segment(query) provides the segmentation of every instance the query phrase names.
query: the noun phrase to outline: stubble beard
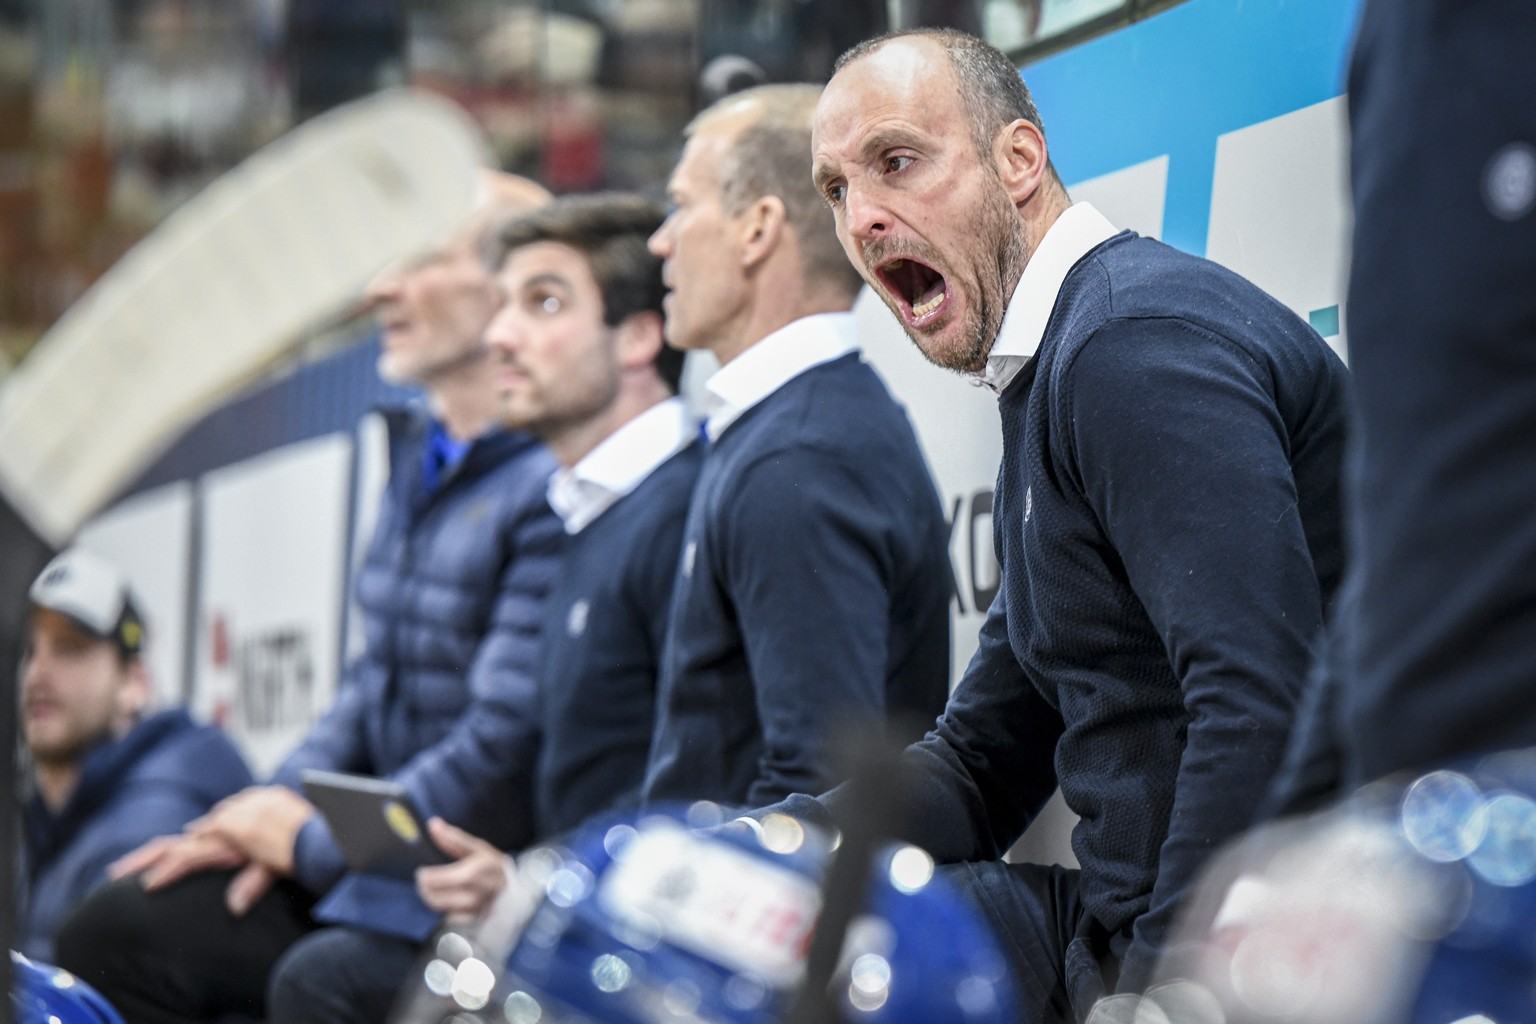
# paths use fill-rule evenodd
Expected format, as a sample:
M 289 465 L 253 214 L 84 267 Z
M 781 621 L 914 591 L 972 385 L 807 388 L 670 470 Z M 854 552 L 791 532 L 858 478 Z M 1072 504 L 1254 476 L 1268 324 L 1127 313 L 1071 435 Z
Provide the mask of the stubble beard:
M 996 188 L 989 188 L 976 212 L 977 232 L 975 301 L 967 305 L 960 346 L 954 352 L 955 359 L 946 367 L 966 374 L 976 374 L 985 371 L 989 355 L 996 342 L 1012 293 L 1021 276 L 1028 257 L 1027 245 L 1016 208 L 998 181 Z
M 24 735 L 23 740 L 34 762 L 41 767 L 52 768 L 65 767 L 79 762 L 92 746 L 111 737 L 110 723 L 92 723 L 92 728 L 85 728 L 71 721 L 61 733 L 48 737 Z
M 970 216 L 976 227 L 974 248 L 962 255 L 976 258 L 956 262 L 970 263 L 977 270 L 967 288 L 970 293 L 955 344 L 947 345 L 935 343 L 939 340 L 907 325 L 894 301 L 885 299 L 920 352 L 934 365 L 968 375 L 983 372 L 998 335 L 1011 295 L 1022 275 L 1030 251 L 1016 209 L 998 181 L 995 188 L 988 188 Z M 961 288 L 959 281 L 946 280 L 946 288 Z M 921 260 L 922 252 L 912 253 Z

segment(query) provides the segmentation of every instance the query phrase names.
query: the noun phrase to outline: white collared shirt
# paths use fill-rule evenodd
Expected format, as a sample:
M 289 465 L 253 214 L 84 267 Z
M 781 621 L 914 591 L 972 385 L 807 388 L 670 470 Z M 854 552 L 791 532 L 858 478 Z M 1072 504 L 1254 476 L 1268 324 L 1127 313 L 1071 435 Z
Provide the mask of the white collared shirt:
M 1036 354 L 1065 277 L 1085 254 L 1120 231 L 1089 204 L 1079 201 L 1063 212 L 1047 231 L 1027 263 L 1006 311 L 984 372 L 975 376 L 975 382 L 1001 394 Z
M 650 473 L 684 448 L 698 436 L 697 427 L 680 398 L 673 398 L 657 404 L 624 425 L 604 440 L 573 467 L 559 467 L 550 478 L 547 491 L 549 504 L 560 517 L 568 534 L 575 535 L 598 518 L 617 501 L 634 490 Z
M 793 321 L 752 345 L 710 377 L 706 383 L 703 404 L 707 417 L 705 428 L 710 440 L 715 441 L 739 417 L 797 376 L 813 367 L 832 360 L 858 348 L 855 315 L 848 312 L 816 314 Z

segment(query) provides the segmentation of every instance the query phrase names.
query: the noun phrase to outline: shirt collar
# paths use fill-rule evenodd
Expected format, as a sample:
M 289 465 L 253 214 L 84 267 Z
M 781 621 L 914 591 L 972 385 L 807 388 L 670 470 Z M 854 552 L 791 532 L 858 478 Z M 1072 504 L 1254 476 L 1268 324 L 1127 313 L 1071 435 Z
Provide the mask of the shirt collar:
M 682 399 L 674 398 L 659 403 L 625 424 L 604 440 L 573 467 L 559 467 L 550 478 L 547 491 L 549 504 L 560 517 L 568 534 L 575 535 L 598 518 L 610 507 L 637 487 L 647 476 L 697 437 L 697 426 L 689 416 Z
M 1120 232 L 1090 204 L 1080 201 L 1064 211 L 1047 231 L 1028 261 L 1007 308 L 984 372 L 975 376 L 975 382 L 1001 394 L 1038 351 L 1047 324 L 1066 276 L 1085 254 Z
M 832 360 L 858 348 L 855 315 L 850 312 L 816 314 L 793 321 L 752 345 L 719 370 L 706 382 L 703 403 L 707 416 L 706 431 L 710 441 L 716 441 L 735 420 L 798 375 L 813 367 Z

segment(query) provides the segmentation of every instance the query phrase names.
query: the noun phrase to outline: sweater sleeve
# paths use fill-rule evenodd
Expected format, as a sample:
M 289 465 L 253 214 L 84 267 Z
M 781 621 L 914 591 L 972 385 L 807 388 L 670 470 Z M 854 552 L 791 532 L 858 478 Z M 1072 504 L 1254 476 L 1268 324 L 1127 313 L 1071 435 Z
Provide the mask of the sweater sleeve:
M 489 624 L 467 673 L 470 702 L 451 730 L 438 742 L 418 753 L 390 777 L 403 784 L 423 814 L 441 816 L 504 846 L 518 845 L 528 839 L 532 821 L 530 776 L 537 758 L 538 732 L 535 725 L 535 674 L 544 600 L 558 571 L 563 534 L 560 523 L 539 494 L 509 529 L 509 552 Z M 296 845 L 296 876 L 314 891 L 322 891 L 335 882 L 343 865 L 338 848 L 322 820 L 308 822 Z
M 1254 818 L 1255 825 L 1277 817 L 1314 811 L 1343 791 L 1342 747 L 1336 721 L 1338 710 L 1340 677 L 1331 658 L 1332 644 L 1326 630 L 1298 710 L 1281 766 Z
M 1062 384 L 1058 429 L 1072 450 L 1054 455 L 1078 480 L 1158 635 L 1180 684 L 1189 724 L 1148 912 L 1140 916 L 1122 968 L 1121 987 L 1129 991 L 1145 984 L 1180 899 L 1215 846 L 1246 826 L 1281 758 L 1314 639 L 1322 624 L 1322 601 L 1300 515 L 1287 438 L 1267 370 L 1229 341 L 1177 320 L 1111 321 L 1083 346 Z
M 1004 594 L 1001 590 L 990 608 L 979 637 L 979 645 L 936 727 L 921 741 L 908 748 L 903 757 L 901 837 L 925 848 L 941 862 L 1000 858 L 1025 829 L 1056 789 L 1053 753 L 1062 729 L 1062 720 L 1027 677 L 1010 647 Z M 833 819 L 843 824 L 859 811 L 836 789 L 823 800 Z M 782 810 L 807 814 L 805 807 L 787 806 Z
M 755 779 L 745 797 L 755 807 L 797 792 L 819 792 L 829 780 L 827 732 L 842 725 L 883 722 L 891 597 L 896 585 L 885 512 L 857 489 L 853 476 L 834 454 L 810 448 L 791 448 L 770 453 L 748 468 L 730 502 L 722 545 L 764 741 Z

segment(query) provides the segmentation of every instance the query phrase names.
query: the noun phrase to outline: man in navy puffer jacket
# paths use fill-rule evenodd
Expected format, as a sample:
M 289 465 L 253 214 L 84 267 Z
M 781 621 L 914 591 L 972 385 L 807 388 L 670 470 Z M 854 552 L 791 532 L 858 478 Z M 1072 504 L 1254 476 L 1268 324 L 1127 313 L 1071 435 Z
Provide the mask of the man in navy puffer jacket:
M 318 924 L 340 923 L 422 938 L 436 923 L 408 884 L 348 873 L 326 823 L 296 790 L 304 768 L 385 776 L 403 784 L 419 808 L 512 846 L 521 840 L 505 826 L 529 819 L 508 809 L 526 795 L 537 742 L 531 712 L 543 599 L 556 577 L 563 532 L 544 495 L 554 456 L 530 437 L 499 428 L 500 406 L 480 333 L 497 304 L 493 280 L 478 259 L 474 244 L 489 220 L 545 199 L 537 185 L 503 176 L 488 180 L 478 217 L 438 251 L 409 266 L 386 270 L 368 291 L 383 332 L 380 372 L 386 379 L 423 385 L 430 411 L 389 414 L 391 477 L 356 589 L 366 635 L 363 654 L 350 665 L 335 705 L 265 786 L 245 790 L 180 835 L 148 844 L 115 866 L 124 879 L 86 902 L 60 935 L 57 960 L 97 986 L 131 1021 L 201 1021 L 232 1014 L 262 1015 L 267 977 L 278 957 Z

